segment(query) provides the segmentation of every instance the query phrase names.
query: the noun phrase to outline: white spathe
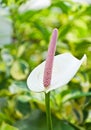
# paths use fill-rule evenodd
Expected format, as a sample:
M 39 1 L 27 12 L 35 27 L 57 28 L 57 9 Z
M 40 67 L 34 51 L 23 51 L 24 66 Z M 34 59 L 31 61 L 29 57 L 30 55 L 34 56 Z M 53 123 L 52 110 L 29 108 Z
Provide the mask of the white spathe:
M 47 93 L 48 92 L 57 88 L 61 87 L 65 85 L 71 80 L 78 70 L 83 62 L 86 60 L 86 55 L 83 56 L 81 60 L 79 60 L 73 56 L 71 55 L 73 54 L 67 53 L 63 53 L 65 54 L 61 54 L 54 57 L 54 61 L 53 65 L 52 76 L 51 84 L 46 88 L 44 87 L 43 82 L 44 69 L 45 65 L 45 61 L 36 67 L 30 74 L 27 80 L 27 84 L 30 90 L 36 92 L 41 92 L 43 91 Z
M 20 6 L 19 10 L 20 12 L 24 12 L 30 10 L 39 10 L 47 7 L 50 6 L 51 2 L 51 0 L 28 0 L 28 1 Z

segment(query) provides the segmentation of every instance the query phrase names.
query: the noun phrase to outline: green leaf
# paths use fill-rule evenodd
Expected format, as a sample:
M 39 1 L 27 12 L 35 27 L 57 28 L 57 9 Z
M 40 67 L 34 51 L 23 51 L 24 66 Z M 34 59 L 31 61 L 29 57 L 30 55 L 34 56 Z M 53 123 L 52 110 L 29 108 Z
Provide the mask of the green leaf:
M 18 110 L 20 112 L 24 115 L 26 116 L 27 114 L 28 116 L 31 111 L 31 106 L 29 102 L 23 102 L 19 100 L 18 100 L 16 104 L 16 107 Z M 23 100 L 23 99 L 22 98 L 22 100 Z
M 27 76 L 29 72 L 29 68 L 27 63 L 26 62 L 22 60 L 17 60 L 19 61 L 15 61 L 12 66 L 11 69 L 11 75 L 14 79 L 18 80 L 22 80 L 26 79 Z
M 64 39 L 65 35 L 70 31 L 71 27 L 71 25 L 69 24 L 65 26 L 62 26 L 59 31 L 59 38 Z
M 45 114 L 38 110 L 34 111 L 33 111 L 30 116 L 29 118 L 19 121 L 15 123 L 15 126 L 19 128 L 19 130 L 47 130 L 46 122 L 46 118 Z M 70 125 L 69 124 L 67 121 L 59 120 L 53 116 L 53 130 L 77 130 Z
M 13 126 L 9 125 L 5 123 L 2 123 L 0 130 L 19 130 L 19 129 Z
M 91 15 L 91 5 L 89 6 L 88 7 L 84 12 L 85 14 L 90 15 Z
M 53 6 L 59 7 L 62 11 L 64 13 L 68 13 L 69 9 L 70 11 L 71 5 L 69 4 L 66 3 L 68 2 L 59 1 L 59 0 L 55 2 L 54 1 Z
M 7 107 L 7 99 L 4 97 L 0 97 L 0 110 L 1 110 L 6 107 Z
M 85 127 L 86 130 L 91 130 L 91 122 L 87 122 L 89 123 L 86 123 L 84 127 Z
M 29 91 L 29 89 L 28 89 L 26 81 L 14 81 L 12 85 L 10 86 L 14 85 L 16 87 L 17 93 L 19 90 L 24 91 Z
M 75 99 L 87 96 L 91 96 L 91 92 L 83 92 L 76 90 L 78 91 L 71 92 L 70 90 L 70 93 L 65 96 L 64 97 L 62 101 L 63 102 L 65 102 L 72 99 Z

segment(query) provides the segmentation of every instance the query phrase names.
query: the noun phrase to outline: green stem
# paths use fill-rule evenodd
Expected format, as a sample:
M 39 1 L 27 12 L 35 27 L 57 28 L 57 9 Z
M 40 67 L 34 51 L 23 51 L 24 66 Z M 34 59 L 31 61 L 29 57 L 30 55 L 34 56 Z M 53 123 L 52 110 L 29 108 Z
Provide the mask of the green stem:
M 48 130 L 53 130 L 52 125 L 51 113 L 50 106 L 50 92 L 46 93 L 45 94 L 45 99 L 46 111 L 47 124 Z

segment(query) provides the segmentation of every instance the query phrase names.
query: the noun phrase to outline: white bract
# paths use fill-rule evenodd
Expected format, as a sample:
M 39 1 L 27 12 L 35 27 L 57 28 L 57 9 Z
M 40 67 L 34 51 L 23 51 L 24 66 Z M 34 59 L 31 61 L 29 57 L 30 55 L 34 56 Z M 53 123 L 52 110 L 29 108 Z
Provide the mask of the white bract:
M 86 55 L 83 56 L 81 60 L 79 60 L 72 55 L 73 54 L 67 53 L 63 53 L 65 54 L 61 54 L 54 57 L 53 67 L 52 72 L 52 77 L 50 85 L 48 87 L 44 87 L 43 82 L 44 69 L 45 65 L 45 61 L 36 67 L 30 74 L 27 80 L 27 84 L 30 90 L 34 91 L 35 92 L 41 92 L 43 91 L 47 93 L 48 92 L 55 89 L 63 86 L 67 84 L 74 76 L 80 67 L 82 63 L 86 60 Z

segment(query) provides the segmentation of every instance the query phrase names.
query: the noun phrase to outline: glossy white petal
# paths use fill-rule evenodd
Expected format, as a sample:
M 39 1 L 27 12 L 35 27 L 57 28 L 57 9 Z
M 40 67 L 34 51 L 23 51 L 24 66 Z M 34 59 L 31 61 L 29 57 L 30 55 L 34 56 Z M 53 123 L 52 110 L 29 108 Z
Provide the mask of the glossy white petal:
M 52 90 L 63 86 L 69 82 L 71 80 L 78 70 L 83 62 L 86 60 L 86 55 L 83 56 L 81 60 L 79 60 L 73 56 L 69 53 L 66 53 L 62 54 L 55 56 L 53 65 L 52 78 L 50 86 L 47 87 L 49 88 L 45 88 L 43 84 L 43 77 L 44 73 L 45 61 L 35 68 L 30 74 L 27 80 L 27 84 L 30 90 L 34 91 L 35 92 L 41 92 L 43 91 L 48 92 Z

